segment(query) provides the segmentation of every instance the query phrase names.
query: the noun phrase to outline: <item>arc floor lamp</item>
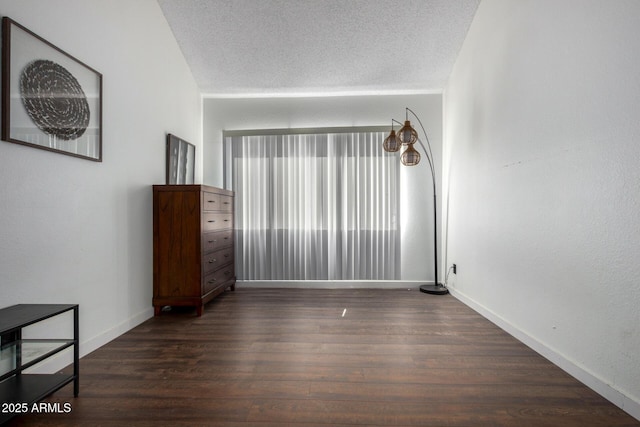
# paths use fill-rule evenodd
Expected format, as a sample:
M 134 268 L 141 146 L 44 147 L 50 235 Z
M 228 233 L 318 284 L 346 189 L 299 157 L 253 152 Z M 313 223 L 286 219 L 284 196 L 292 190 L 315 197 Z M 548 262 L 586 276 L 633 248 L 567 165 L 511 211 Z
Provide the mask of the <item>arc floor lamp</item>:
M 406 166 L 415 166 L 420 162 L 421 156 L 419 152 L 414 148 L 414 144 L 418 142 L 422 148 L 428 161 L 431 173 L 433 188 L 434 254 L 434 285 L 420 285 L 420 291 L 428 294 L 439 295 L 443 295 L 448 293 L 447 287 L 438 282 L 437 230 L 436 180 L 433 160 L 433 156 L 427 134 L 418 116 L 410 109 L 406 107 L 404 125 L 399 121 L 392 119 L 392 128 L 389 135 L 385 140 L 383 144 L 384 150 L 388 152 L 398 152 L 403 145 L 407 147 L 401 156 L 401 162 Z M 427 150 L 412 125 L 409 119 L 409 113 L 411 113 L 419 123 L 426 141 L 428 149 Z M 394 122 L 402 126 L 397 135 L 393 128 Z

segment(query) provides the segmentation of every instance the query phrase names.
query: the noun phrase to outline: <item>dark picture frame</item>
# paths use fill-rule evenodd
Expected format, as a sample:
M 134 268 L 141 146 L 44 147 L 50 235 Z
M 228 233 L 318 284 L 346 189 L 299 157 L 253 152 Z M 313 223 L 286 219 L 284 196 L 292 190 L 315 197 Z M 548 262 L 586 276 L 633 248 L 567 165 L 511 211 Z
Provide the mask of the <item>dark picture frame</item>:
M 2 55 L 2 140 L 51 151 L 98 162 L 102 162 L 102 74 L 78 60 L 8 17 L 2 17 L 3 48 Z
M 172 134 L 167 134 L 166 145 L 166 184 L 170 185 L 179 184 L 194 184 L 195 160 L 195 145 L 192 144 Z

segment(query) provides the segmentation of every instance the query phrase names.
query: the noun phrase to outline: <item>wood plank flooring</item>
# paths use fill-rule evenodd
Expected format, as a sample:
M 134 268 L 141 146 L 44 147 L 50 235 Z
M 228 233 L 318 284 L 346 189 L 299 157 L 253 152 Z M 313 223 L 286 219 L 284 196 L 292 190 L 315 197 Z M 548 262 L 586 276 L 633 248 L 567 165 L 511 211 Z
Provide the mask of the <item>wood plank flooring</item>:
M 173 311 L 151 319 L 80 360 L 80 396 L 74 399 L 71 385 L 57 392 L 47 401 L 73 404 L 71 414 L 32 414 L 13 419 L 9 426 L 403 426 L 640 426 L 640 423 L 450 296 L 431 296 L 415 290 L 393 290 L 241 289 L 226 293 L 206 306 L 202 318 L 195 317 L 194 311 Z

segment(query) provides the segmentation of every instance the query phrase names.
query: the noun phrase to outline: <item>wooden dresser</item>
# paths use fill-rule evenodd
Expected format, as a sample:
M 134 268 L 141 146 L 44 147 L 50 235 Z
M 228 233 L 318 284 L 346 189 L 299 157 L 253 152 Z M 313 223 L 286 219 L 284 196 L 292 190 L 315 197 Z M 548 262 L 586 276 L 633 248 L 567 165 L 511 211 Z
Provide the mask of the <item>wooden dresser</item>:
M 154 315 L 159 315 L 164 306 L 195 306 L 199 317 L 202 313 L 203 305 L 228 288 L 235 290 L 233 219 L 233 192 L 218 188 L 202 185 L 153 185 L 153 192 L 153 297 Z

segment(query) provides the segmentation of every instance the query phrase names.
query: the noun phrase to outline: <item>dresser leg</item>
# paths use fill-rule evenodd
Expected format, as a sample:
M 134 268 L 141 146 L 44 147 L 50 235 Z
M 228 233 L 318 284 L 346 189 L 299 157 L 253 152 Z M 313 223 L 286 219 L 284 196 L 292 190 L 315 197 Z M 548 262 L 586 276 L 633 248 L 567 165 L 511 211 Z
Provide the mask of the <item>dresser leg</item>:
M 154 306 L 154 316 L 159 316 L 161 312 L 162 308 L 161 306 Z
M 200 305 L 196 307 L 196 312 L 198 317 L 202 316 L 203 309 L 203 305 Z

